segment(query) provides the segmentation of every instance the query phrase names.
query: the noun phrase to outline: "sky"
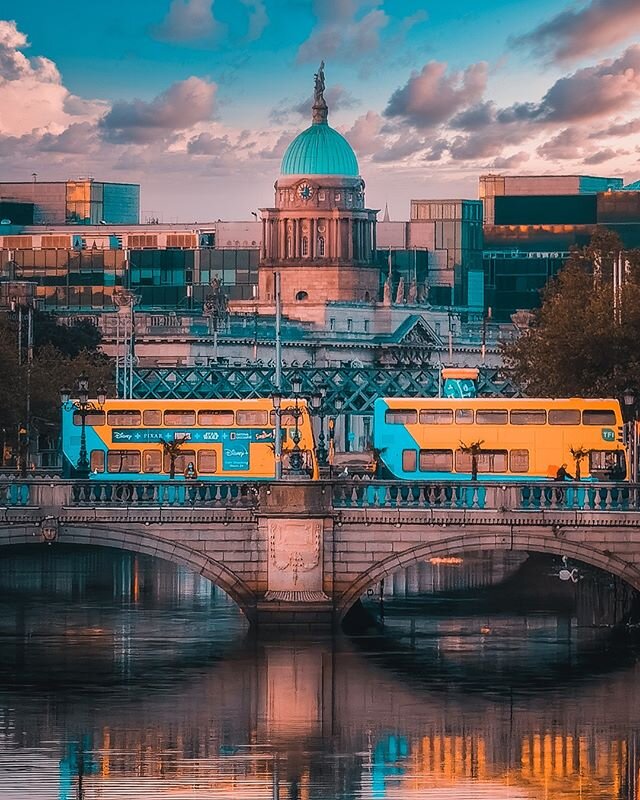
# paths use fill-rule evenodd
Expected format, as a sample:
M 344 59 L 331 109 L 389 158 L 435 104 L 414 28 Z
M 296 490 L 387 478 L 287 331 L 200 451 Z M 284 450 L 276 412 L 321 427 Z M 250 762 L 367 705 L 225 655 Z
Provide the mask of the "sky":
M 287 144 L 310 123 L 313 76 L 324 59 L 330 124 L 346 136 L 358 157 L 368 207 L 383 209 L 387 202 L 392 219 L 408 219 L 411 198 L 477 197 L 479 174 L 581 174 L 621 176 L 629 183 L 640 177 L 640 0 L 349 0 L 111 0 L 107 3 L 65 0 L 52 10 L 51 0 L 5 0 L 0 6 L 0 180 L 58 180 L 88 176 L 107 181 L 140 182 L 143 221 L 153 216 L 164 222 L 251 218 L 252 211 L 273 204 L 273 188 Z

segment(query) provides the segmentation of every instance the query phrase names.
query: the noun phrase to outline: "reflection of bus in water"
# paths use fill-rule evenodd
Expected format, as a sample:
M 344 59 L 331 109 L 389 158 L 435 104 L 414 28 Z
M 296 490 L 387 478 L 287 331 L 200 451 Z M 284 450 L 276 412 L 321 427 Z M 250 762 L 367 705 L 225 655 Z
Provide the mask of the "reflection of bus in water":
M 623 421 L 618 401 L 610 399 L 473 398 L 469 399 L 435 398 L 379 398 L 374 405 L 374 446 L 378 452 L 383 469 L 379 470 L 380 476 L 408 480 L 470 480 L 472 473 L 471 444 L 481 443 L 476 459 L 479 481 L 548 480 L 554 478 L 559 467 L 564 464 L 572 475 L 576 463 L 571 450 L 586 452 L 580 464 L 582 478 L 594 480 L 622 480 L 626 478 L 627 468 L 622 432 Z
M 198 480 L 269 480 L 275 477 L 274 443 L 275 439 L 273 402 L 269 398 L 240 400 L 109 400 L 86 416 L 86 443 L 90 466 L 90 480 L 151 481 L 169 479 L 172 461 L 163 443 L 179 442 L 174 463 L 176 479 L 183 479 L 185 471 L 192 465 Z M 63 409 L 62 428 L 63 470 L 66 476 L 72 476 L 80 455 L 81 415 L 69 405 Z M 303 454 L 303 466 L 309 477 L 318 478 L 318 472 L 310 417 L 305 401 L 297 401 L 302 413 L 298 419 L 299 447 Z M 285 472 L 294 446 L 295 416 L 287 411 L 295 404 L 290 400 L 283 400 L 281 413 L 283 462 Z

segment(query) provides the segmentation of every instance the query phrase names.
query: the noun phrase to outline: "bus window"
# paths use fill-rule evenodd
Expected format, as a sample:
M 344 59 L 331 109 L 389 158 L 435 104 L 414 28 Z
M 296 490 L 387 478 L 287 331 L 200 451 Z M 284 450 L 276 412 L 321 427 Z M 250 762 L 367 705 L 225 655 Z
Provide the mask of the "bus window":
M 421 471 L 428 471 L 451 472 L 453 469 L 453 450 L 420 450 L 420 454 L 419 463 Z
M 249 425 L 262 427 L 268 425 L 268 414 L 267 410 L 238 410 L 236 413 L 236 425 Z
M 162 425 L 162 412 L 158 409 L 149 409 L 143 411 L 143 425 Z
M 589 469 L 591 473 L 603 478 L 610 480 L 618 480 L 626 478 L 626 471 L 623 451 L 599 450 L 591 450 L 589 453 Z
M 506 410 L 490 409 L 478 409 L 476 412 L 476 424 L 483 424 L 498 425 L 507 424 L 508 420 L 508 413 Z
M 580 425 L 580 411 L 577 409 L 551 409 L 548 413 L 548 421 L 550 425 Z
M 85 422 L 86 426 L 99 426 L 105 424 L 105 414 L 101 411 L 89 411 L 85 416 Z M 82 415 L 74 411 L 73 420 L 74 425 L 78 426 L 82 426 Z
M 398 409 L 387 409 L 385 416 L 385 422 L 388 424 L 416 424 L 418 420 L 418 415 L 416 410 Z
M 105 462 L 105 455 L 103 450 L 92 450 L 90 457 L 90 466 L 91 472 L 96 473 L 100 473 L 104 472 Z
M 591 410 L 584 410 L 582 413 L 582 423 L 585 425 L 595 425 L 599 426 L 604 425 L 616 425 L 616 418 L 614 410 L 598 409 L 593 409 Z
M 456 424 L 473 424 L 474 418 L 474 413 L 472 409 L 457 409 L 455 413 L 455 420 Z
M 160 473 L 162 470 L 162 452 L 159 450 L 144 450 L 142 460 L 143 466 L 142 471 L 146 473 Z
M 529 451 L 526 449 L 516 449 L 510 451 L 510 472 L 525 473 L 529 471 Z
M 289 427 L 294 428 L 296 424 L 295 417 L 291 414 L 281 412 L 281 426 L 283 429 Z M 275 412 L 271 410 L 270 415 L 270 424 L 275 426 Z M 302 423 L 302 417 L 298 421 L 298 427 L 301 427 Z
M 117 427 L 128 427 L 139 426 L 141 423 L 141 413 L 137 410 L 115 410 L 107 412 L 107 423 L 112 426 Z
M 107 471 L 111 473 L 139 473 L 141 464 L 141 456 L 139 451 L 127 450 L 109 450 L 107 456 Z
M 477 455 L 476 460 L 478 472 L 489 473 L 495 473 L 506 472 L 508 467 L 508 454 L 506 450 L 483 450 Z M 459 472 L 472 472 L 472 457 L 470 453 L 466 453 L 459 450 L 456 453 L 456 470 Z
M 203 410 L 198 412 L 198 424 L 216 427 L 219 426 L 234 426 L 234 410 Z
M 195 451 L 191 450 L 187 451 L 181 451 L 175 460 L 175 474 L 183 474 L 189 462 L 193 462 L 195 464 L 196 459 L 195 456 Z M 171 460 L 168 454 L 164 452 L 163 465 L 163 471 L 166 473 L 170 473 L 171 469 Z
M 402 453 L 402 467 L 403 471 L 410 472 L 416 471 L 417 467 L 417 454 L 415 450 L 409 449 L 405 449 Z
M 431 409 L 429 410 L 421 410 L 419 416 L 419 420 L 421 424 L 453 424 L 453 409 Z
M 191 426 L 195 425 L 196 419 L 195 411 L 191 410 L 173 410 L 164 412 L 164 425 L 181 426 Z
M 514 425 L 544 425 L 546 422 L 546 411 L 542 409 L 531 409 L 529 410 L 512 410 L 510 413 L 510 422 Z
M 198 472 L 212 474 L 217 472 L 217 454 L 215 450 L 200 450 L 197 455 L 197 468 Z

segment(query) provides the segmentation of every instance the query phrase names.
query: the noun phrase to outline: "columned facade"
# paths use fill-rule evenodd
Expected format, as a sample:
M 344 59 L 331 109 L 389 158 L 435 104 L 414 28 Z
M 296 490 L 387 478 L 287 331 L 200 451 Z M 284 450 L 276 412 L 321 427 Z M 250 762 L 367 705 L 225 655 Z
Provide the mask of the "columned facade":
M 324 76 L 321 68 L 316 78 L 316 87 L 311 126 L 292 141 L 284 155 L 280 176 L 275 184 L 275 207 L 262 209 L 263 238 L 258 283 L 259 303 L 274 303 L 274 272 L 281 273 L 281 294 L 284 314 L 295 319 L 314 321 L 321 319 L 320 310 L 330 301 L 353 302 L 376 302 L 380 293 L 380 272 L 374 263 L 376 239 L 376 211 L 365 207 L 364 182 L 360 176 L 356 157 L 346 139 L 328 125 L 328 110 L 323 96 Z

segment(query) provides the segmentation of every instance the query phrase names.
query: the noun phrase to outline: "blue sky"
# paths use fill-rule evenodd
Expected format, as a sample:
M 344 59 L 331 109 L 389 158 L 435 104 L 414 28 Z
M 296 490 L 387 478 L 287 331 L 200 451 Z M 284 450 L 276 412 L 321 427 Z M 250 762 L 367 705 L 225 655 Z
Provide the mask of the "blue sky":
M 251 209 L 272 203 L 272 187 L 286 143 L 309 122 L 305 105 L 320 58 L 324 57 L 331 123 L 349 138 L 358 156 L 370 206 L 381 207 L 388 201 L 394 218 L 407 218 L 410 197 L 477 196 L 477 176 L 483 172 L 622 174 L 628 181 L 637 180 L 640 139 L 640 46 L 634 45 L 640 31 L 639 0 L 589 0 L 563 4 L 557 0 L 494 0 L 488 2 L 429 0 L 112 0 L 108 3 L 62 2 L 54 10 L 43 0 L 20 3 L 6 0 L 0 12 L 0 176 L 4 179 L 28 179 L 34 170 L 44 179 L 93 174 L 96 178 L 140 181 L 145 213 L 165 219 L 247 218 Z

